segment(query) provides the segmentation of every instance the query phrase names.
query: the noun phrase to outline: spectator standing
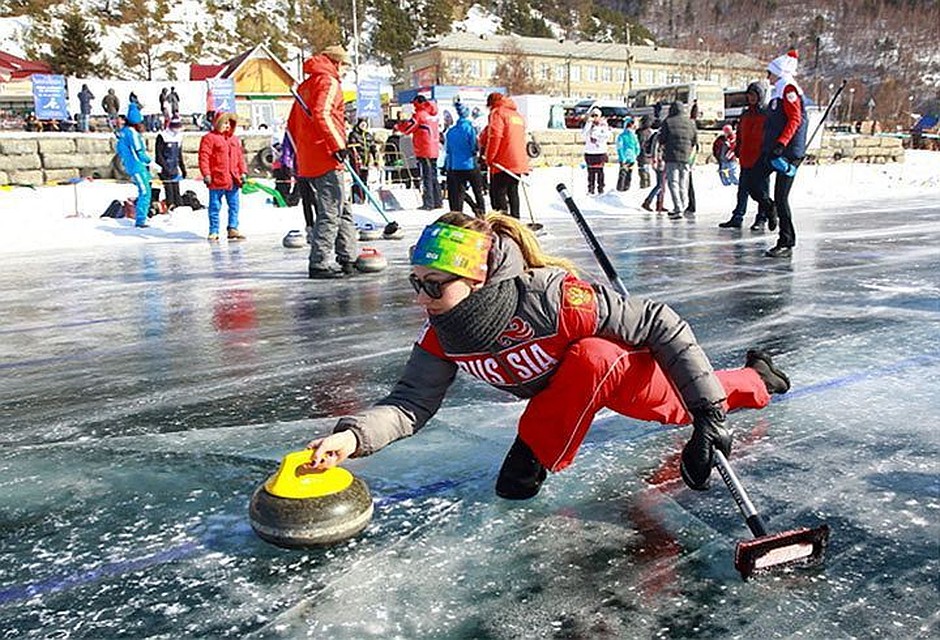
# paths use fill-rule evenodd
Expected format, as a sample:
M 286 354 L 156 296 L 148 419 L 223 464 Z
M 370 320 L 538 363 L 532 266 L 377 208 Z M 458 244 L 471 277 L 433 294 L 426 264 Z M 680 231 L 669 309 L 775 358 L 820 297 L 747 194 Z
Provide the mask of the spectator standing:
M 151 179 L 149 166 L 152 161 L 146 150 L 144 142 L 140 132 L 143 127 L 143 118 L 139 108 L 136 104 L 130 103 L 124 125 L 117 134 L 116 152 L 120 158 L 125 171 L 137 189 L 138 194 L 135 206 L 135 227 L 146 229 L 151 199 Z
M 109 126 L 112 130 L 115 130 L 117 126 L 117 119 L 120 108 L 120 99 L 115 95 L 115 90 L 113 88 L 108 89 L 107 93 L 102 100 L 102 107 L 107 115 Z
M 167 97 L 167 101 L 170 107 L 170 117 L 180 116 L 180 98 L 176 91 L 174 86 L 171 86 L 169 93 Z
M 407 121 L 396 125 L 396 130 L 405 135 L 411 135 L 421 177 L 422 204 L 418 209 L 431 210 L 443 208 L 443 198 L 438 177 L 437 162 L 440 149 L 440 135 L 437 117 L 438 113 L 436 105 L 424 96 L 418 95 L 413 99 L 414 115 Z
M 796 50 L 790 50 L 787 54 L 780 56 L 769 63 L 767 70 L 772 89 L 764 130 L 763 144 L 764 170 L 775 174 L 773 204 L 769 219 L 769 225 L 772 231 L 775 219 L 779 219 L 779 235 L 776 245 L 764 254 L 769 257 L 786 258 L 791 257 L 796 238 L 788 198 L 797 170 L 805 155 L 807 132 L 807 121 L 804 94 L 794 78 L 798 64 L 798 56 Z
M 369 165 L 378 167 L 378 151 L 374 136 L 369 130 L 369 121 L 365 118 L 359 118 L 355 126 L 349 133 L 347 143 L 350 154 L 350 159 L 352 167 L 364 185 L 368 185 L 369 171 Z M 355 181 L 352 187 L 352 198 L 354 203 L 364 203 L 367 196 Z
M 520 219 L 520 203 L 518 191 L 518 177 L 528 173 L 529 169 L 526 147 L 526 125 L 513 100 L 497 92 L 492 92 L 487 97 L 487 105 L 490 111 L 487 127 L 480 137 L 481 145 L 485 147 L 485 157 L 490 177 L 490 196 L 492 209 L 507 213 L 514 218 Z
M 158 134 L 155 143 L 155 151 L 156 161 L 160 168 L 159 176 L 164 188 L 168 210 L 172 210 L 182 204 L 179 185 L 180 180 L 186 178 L 186 171 L 183 158 L 183 147 L 182 124 L 181 119 L 177 116 L 170 118 L 167 129 Z
M 159 96 L 159 104 L 162 117 L 162 128 L 168 128 L 171 115 L 170 114 L 170 109 L 168 100 L 169 90 L 168 88 L 164 87 Z
M 655 212 L 665 212 L 664 197 L 666 188 L 665 172 L 664 149 L 662 142 L 660 129 L 651 129 L 651 133 L 643 147 L 643 153 L 650 157 L 649 164 L 655 175 L 655 184 L 646 197 L 641 205 L 644 210 L 653 211 L 652 204 L 655 198 L 656 207 Z
M 91 107 L 92 101 L 95 97 L 93 93 L 89 89 L 87 84 L 83 84 L 78 96 L 80 107 L 79 132 L 89 132 L 89 120 L 92 108 Z
M 475 206 L 472 211 L 479 219 L 485 216 L 485 204 L 483 192 L 483 178 L 477 166 L 478 144 L 477 134 L 470 118 L 468 108 L 464 104 L 457 102 L 455 108 L 458 118 L 445 134 L 445 166 L 449 208 L 451 212 L 462 212 L 466 191 L 466 185 L 469 183 L 474 195 Z
M 718 225 L 722 228 L 741 228 L 746 211 L 749 196 L 759 204 L 757 216 L 749 230 L 761 233 L 768 218 L 768 211 L 774 207 L 769 194 L 769 173 L 761 170 L 760 163 L 763 140 L 763 133 L 766 117 L 764 109 L 765 88 L 761 82 L 751 82 L 746 91 L 747 106 L 739 122 L 734 154 L 739 158 L 740 170 L 736 206 L 729 220 Z
M 314 196 L 315 214 L 308 265 L 308 277 L 314 279 L 341 278 L 355 273 L 354 263 L 358 256 L 357 235 L 351 210 L 344 206 L 345 196 L 342 172 L 348 156 L 346 145 L 344 103 L 341 84 L 342 73 L 349 64 L 349 55 L 341 45 L 331 45 L 304 62 L 304 72 L 308 75 L 296 90 L 300 100 L 293 105 L 288 120 L 287 130 L 296 155 L 298 179 L 302 182 L 301 196 L 307 188 Z M 332 268 L 338 262 L 340 269 Z
M 718 162 L 718 172 L 720 180 L 723 186 L 739 185 L 739 180 L 737 174 L 737 160 L 735 155 L 736 137 L 733 127 L 729 124 L 723 126 L 722 131 L 714 140 L 712 146 L 712 154 Z
M 650 187 L 650 166 L 652 158 L 646 151 L 648 139 L 653 135 L 653 130 L 651 126 L 651 119 L 645 115 L 641 117 L 639 126 L 636 132 L 640 150 L 637 160 L 637 165 L 640 182 L 640 189 L 646 189 Z
M 673 220 L 681 219 L 687 206 L 687 195 L 689 187 L 690 163 L 693 148 L 697 137 L 694 122 L 686 115 L 683 103 L 676 101 L 670 105 L 668 117 L 663 122 L 659 134 L 663 147 L 666 179 L 673 202 L 673 208 L 668 217 Z
M 587 121 L 582 130 L 582 134 L 584 141 L 584 158 L 587 169 L 588 194 L 603 194 L 605 187 L 605 180 L 604 169 L 608 159 L 607 152 L 607 144 L 611 136 L 611 131 L 599 108 L 594 107 L 590 110 Z
M 209 190 L 208 214 L 209 220 L 209 233 L 207 239 L 211 242 L 217 242 L 219 238 L 219 220 L 223 197 L 227 202 L 228 212 L 227 235 L 228 241 L 241 241 L 247 239 L 238 229 L 240 204 L 239 197 L 239 190 L 246 178 L 247 169 L 241 142 L 235 134 L 237 119 L 234 113 L 218 112 L 212 130 L 203 136 L 199 149 L 199 166 L 204 182 Z
M 633 118 L 629 116 L 625 118 L 623 131 L 617 137 L 617 150 L 619 167 L 617 186 L 617 191 L 626 191 L 630 189 L 632 181 L 633 168 L 640 154 L 639 141 L 635 131 L 636 124 Z

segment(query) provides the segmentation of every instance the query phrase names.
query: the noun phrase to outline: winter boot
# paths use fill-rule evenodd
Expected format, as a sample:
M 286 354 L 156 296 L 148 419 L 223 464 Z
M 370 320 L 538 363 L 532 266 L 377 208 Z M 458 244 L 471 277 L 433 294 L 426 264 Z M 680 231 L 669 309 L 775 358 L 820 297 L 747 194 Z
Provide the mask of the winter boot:
M 229 227 L 227 230 L 227 239 L 230 241 L 243 241 L 248 238 L 240 232 L 237 228 L 233 228 Z
M 534 497 L 539 491 L 541 486 L 547 475 L 545 467 L 537 460 L 529 447 L 517 436 L 505 458 L 499 473 L 495 489 L 497 495 L 503 498 L 513 500 L 522 500 Z
M 717 224 L 719 228 L 727 228 L 740 229 L 742 226 L 742 220 L 733 216 L 728 221 Z
M 757 349 L 747 351 L 745 367 L 754 369 L 758 374 L 764 383 L 769 394 L 782 394 L 787 392 L 790 388 L 790 383 L 789 379 L 785 373 L 774 366 L 771 356 L 765 352 Z
M 770 231 L 776 231 L 778 224 L 778 217 L 776 207 L 775 205 L 772 205 L 767 212 L 767 219 L 768 227 Z

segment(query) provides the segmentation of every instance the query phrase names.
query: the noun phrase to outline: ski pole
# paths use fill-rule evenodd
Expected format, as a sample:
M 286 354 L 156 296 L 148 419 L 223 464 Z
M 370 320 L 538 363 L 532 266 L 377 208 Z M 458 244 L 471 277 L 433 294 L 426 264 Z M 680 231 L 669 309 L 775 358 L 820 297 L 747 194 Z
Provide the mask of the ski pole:
M 537 231 L 542 229 L 544 225 L 536 222 L 529 199 L 527 189 L 528 180 L 524 177 L 515 173 L 498 163 L 494 163 L 493 166 L 514 179 L 522 185 L 522 189 L 531 222 L 529 225 L 533 230 Z
M 843 79 L 839 87 L 830 100 L 828 105 L 823 114 L 821 119 L 812 132 L 806 143 L 806 148 L 809 148 L 818 131 L 822 127 L 826 120 L 837 99 L 841 94 L 846 85 L 847 81 Z

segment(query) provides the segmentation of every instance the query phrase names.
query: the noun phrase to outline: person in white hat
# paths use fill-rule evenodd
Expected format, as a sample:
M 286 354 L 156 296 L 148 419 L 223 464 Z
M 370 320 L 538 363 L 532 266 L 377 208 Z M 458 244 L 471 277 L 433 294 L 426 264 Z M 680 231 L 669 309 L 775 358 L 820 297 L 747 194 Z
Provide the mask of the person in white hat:
M 807 122 L 804 94 L 794 78 L 798 65 L 798 54 L 794 49 L 770 61 L 767 68 L 768 80 L 773 85 L 765 123 L 763 149 L 764 171 L 768 174 L 775 172 L 773 204 L 769 214 L 768 225 L 772 232 L 779 222 L 779 235 L 776 245 L 765 252 L 766 256 L 776 258 L 789 258 L 796 240 L 788 198 L 798 167 L 806 154 Z

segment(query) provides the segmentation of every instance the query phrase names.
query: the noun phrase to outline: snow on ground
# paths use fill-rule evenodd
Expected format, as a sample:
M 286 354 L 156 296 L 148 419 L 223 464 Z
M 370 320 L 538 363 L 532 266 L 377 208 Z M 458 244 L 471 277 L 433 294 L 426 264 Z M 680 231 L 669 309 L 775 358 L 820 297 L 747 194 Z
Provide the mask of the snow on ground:
M 0 188 L 0 254 L 123 244 L 204 242 L 208 229 L 206 210 L 194 212 L 184 207 L 170 214 L 153 218 L 149 229 L 135 229 L 132 220 L 98 218 L 112 200 L 135 196 L 132 184 L 97 179 L 72 185 Z M 863 198 L 940 193 L 940 154 L 924 151 L 908 151 L 905 163 L 878 165 L 844 163 L 832 165 L 802 167 L 791 195 L 797 229 L 807 209 Z M 584 213 L 627 215 L 641 212 L 640 205 L 646 192 L 635 189 L 621 194 L 611 190 L 616 180 L 616 169 L 608 164 L 607 175 L 608 192 L 600 196 L 586 196 L 586 171 L 576 167 L 537 168 L 530 176 L 527 194 L 535 217 L 540 221 L 569 216 L 554 187 L 559 181 L 567 184 Z M 304 224 L 300 207 L 280 209 L 271 206 L 265 193 L 243 194 L 240 228 L 252 242 L 277 243 L 290 229 L 302 229 Z M 698 203 L 697 224 L 711 226 L 727 219 L 734 204 L 735 188 L 720 186 L 715 165 L 696 166 L 693 179 Z M 415 233 L 443 211 L 429 212 L 410 210 L 388 212 L 388 216 L 397 220 L 408 233 Z M 381 226 L 385 223 L 367 204 L 353 207 L 357 216 Z M 190 180 L 183 183 L 181 190 L 194 189 L 203 205 L 208 201 L 208 192 L 201 182 Z M 750 202 L 747 223 L 752 221 L 756 205 Z M 524 196 L 522 200 L 523 219 L 529 218 Z

